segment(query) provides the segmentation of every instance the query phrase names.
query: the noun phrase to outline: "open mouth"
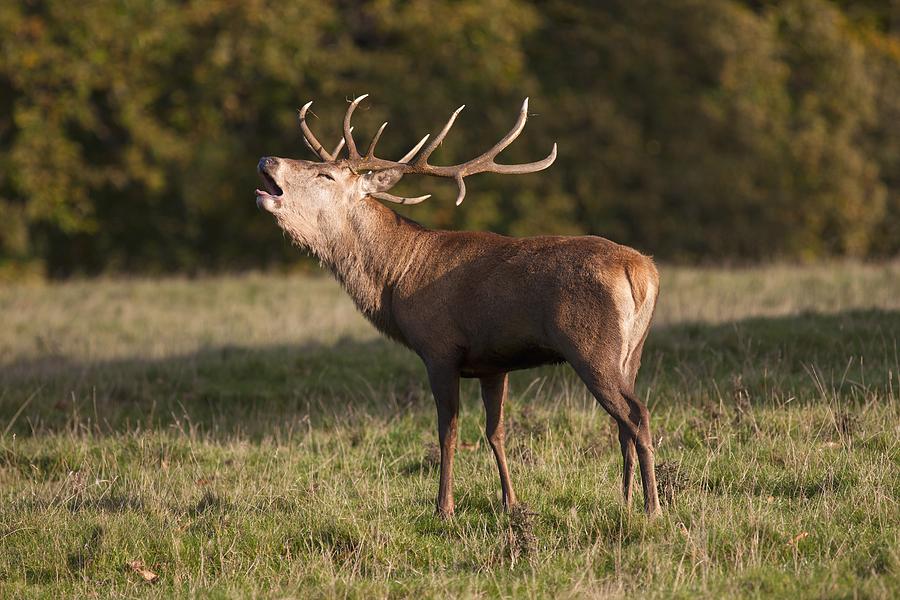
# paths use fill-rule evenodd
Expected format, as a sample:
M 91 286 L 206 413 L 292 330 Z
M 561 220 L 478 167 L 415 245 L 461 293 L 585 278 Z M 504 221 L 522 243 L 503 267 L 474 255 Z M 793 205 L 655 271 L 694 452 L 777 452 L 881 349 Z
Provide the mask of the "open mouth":
M 270 161 L 266 159 L 260 161 L 258 168 L 258 172 L 262 181 L 262 189 L 257 188 L 255 191 L 256 195 L 256 202 L 258 207 L 270 210 L 281 207 L 281 198 L 283 191 L 268 171 Z
M 257 196 L 279 197 L 283 194 L 283 190 L 279 187 L 272 177 L 267 172 L 260 170 L 260 176 L 263 183 L 263 189 L 256 188 L 256 192 Z

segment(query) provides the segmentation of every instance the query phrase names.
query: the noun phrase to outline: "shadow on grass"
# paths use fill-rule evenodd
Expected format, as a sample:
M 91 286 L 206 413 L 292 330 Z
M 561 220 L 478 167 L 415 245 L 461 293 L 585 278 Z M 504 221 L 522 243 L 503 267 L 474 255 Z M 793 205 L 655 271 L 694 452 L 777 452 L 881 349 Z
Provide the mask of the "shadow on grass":
M 270 427 L 314 427 L 350 418 L 389 418 L 413 409 L 431 415 L 432 407 L 421 362 L 414 354 L 384 339 L 361 341 L 345 339 L 331 345 L 276 346 L 257 348 L 226 346 L 158 360 L 136 358 L 87 364 L 65 357 L 47 356 L 5 364 L 0 371 L 0 430 L 24 436 L 87 426 L 100 435 L 137 429 L 162 430 L 173 426 L 208 435 L 264 435 Z M 688 323 L 656 327 L 649 338 L 638 386 L 653 389 L 656 402 L 690 402 L 698 390 L 721 394 L 723 387 L 754 402 L 778 394 L 814 397 L 835 386 L 886 387 L 889 371 L 897 372 L 900 312 L 872 310 L 771 318 L 755 318 L 724 324 Z M 534 379 L 534 371 L 513 378 L 513 396 Z M 562 378 L 575 377 L 567 367 L 539 369 L 539 375 L 566 373 Z M 547 398 L 553 398 L 553 389 L 545 390 Z
M 376 339 L 364 342 L 344 339 L 332 345 L 309 344 L 260 347 L 223 346 L 161 359 L 129 359 L 82 363 L 67 357 L 42 357 L 5 364 L 0 371 L 0 433 L 10 425 L 9 434 L 25 435 L 86 425 L 100 433 L 136 429 L 162 430 L 173 426 L 202 433 L 253 433 L 258 421 L 268 425 L 290 423 L 308 426 L 310 419 L 328 420 L 344 413 L 387 412 L 420 400 L 425 396 L 424 369 L 414 354 L 386 340 Z

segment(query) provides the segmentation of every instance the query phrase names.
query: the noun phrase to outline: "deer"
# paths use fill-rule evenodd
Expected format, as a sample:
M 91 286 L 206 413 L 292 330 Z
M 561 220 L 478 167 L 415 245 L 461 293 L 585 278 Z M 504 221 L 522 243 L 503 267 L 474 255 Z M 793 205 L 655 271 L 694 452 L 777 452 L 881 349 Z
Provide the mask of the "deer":
M 351 117 L 367 94 L 352 100 L 343 119 L 343 136 L 329 153 L 317 139 L 306 120 L 312 101 L 299 108 L 299 123 L 305 144 L 321 159 L 314 161 L 273 157 L 260 158 L 257 169 L 264 188 L 255 190 L 257 207 L 269 213 L 294 244 L 314 255 L 331 272 L 367 320 L 384 335 L 412 350 L 423 361 L 436 406 L 440 461 L 436 516 L 448 518 L 454 514 L 453 467 L 457 436 L 461 378 L 479 378 L 485 414 L 485 434 L 497 464 L 504 510 L 517 505 L 505 452 L 504 407 L 509 394 L 509 372 L 548 364 L 569 363 L 599 404 L 616 421 L 623 463 L 622 497 L 630 508 L 635 461 L 639 464 L 645 511 L 651 518 L 661 514 L 656 483 L 649 408 L 635 395 L 635 382 L 659 292 L 659 275 L 652 259 L 634 249 L 597 236 L 509 237 L 488 232 L 430 230 L 390 209 L 385 202 L 414 206 L 432 196 L 402 197 L 389 192 L 407 174 L 453 179 L 458 186 L 457 207 L 466 197 L 465 177 L 480 173 L 525 174 L 544 170 L 556 161 L 557 146 L 542 160 L 524 164 L 498 164 L 494 159 L 520 135 L 528 117 L 527 97 L 511 130 L 488 151 L 466 162 L 448 166 L 431 165 L 428 159 L 445 138 L 465 105 L 458 108 L 435 137 L 425 136 L 398 161 L 375 157 L 375 148 L 387 124 L 382 124 L 362 155 L 352 135 Z

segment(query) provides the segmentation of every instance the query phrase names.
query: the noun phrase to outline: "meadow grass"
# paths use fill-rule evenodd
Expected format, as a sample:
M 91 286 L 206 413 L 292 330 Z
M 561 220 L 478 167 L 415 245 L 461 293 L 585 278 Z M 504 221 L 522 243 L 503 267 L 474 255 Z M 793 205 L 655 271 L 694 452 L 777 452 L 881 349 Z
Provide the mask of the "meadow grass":
M 840 263 L 811 267 L 773 266 L 746 270 L 662 268 L 663 288 L 638 385 L 652 412 L 664 516 L 650 521 L 620 498 L 620 453 L 613 423 L 565 366 L 515 373 L 508 412 L 508 444 L 513 480 L 525 508 L 506 515 L 501 507 L 497 474 L 482 432 L 483 414 L 476 382 L 464 381 L 454 520 L 442 521 L 432 515 L 437 479 L 434 408 L 418 358 L 377 335 L 333 282 L 319 275 L 255 275 L 198 279 L 110 280 L 4 286 L 0 298 L 0 597 L 384 597 L 388 596 L 549 597 L 895 597 L 900 595 L 900 350 L 900 266 Z

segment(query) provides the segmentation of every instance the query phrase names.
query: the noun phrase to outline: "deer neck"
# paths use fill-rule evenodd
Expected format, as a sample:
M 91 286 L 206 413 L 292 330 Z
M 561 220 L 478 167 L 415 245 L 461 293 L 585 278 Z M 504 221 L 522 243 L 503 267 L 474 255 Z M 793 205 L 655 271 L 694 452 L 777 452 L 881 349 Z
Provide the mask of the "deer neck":
M 391 337 L 403 341 L 392 314 L 391 305 L 392 292 L 412 263 L 419 248 L 422 236 L 427 230 L 416 223 L 405 218 L 373 199 L 366 198 L 351 209 L 348 219 L 333 231 L 329 231 L 322 241 L 321 248 L 312 248 L 313 252 L 332 273 L 347 292 L 363 315 L 381 331 Z

